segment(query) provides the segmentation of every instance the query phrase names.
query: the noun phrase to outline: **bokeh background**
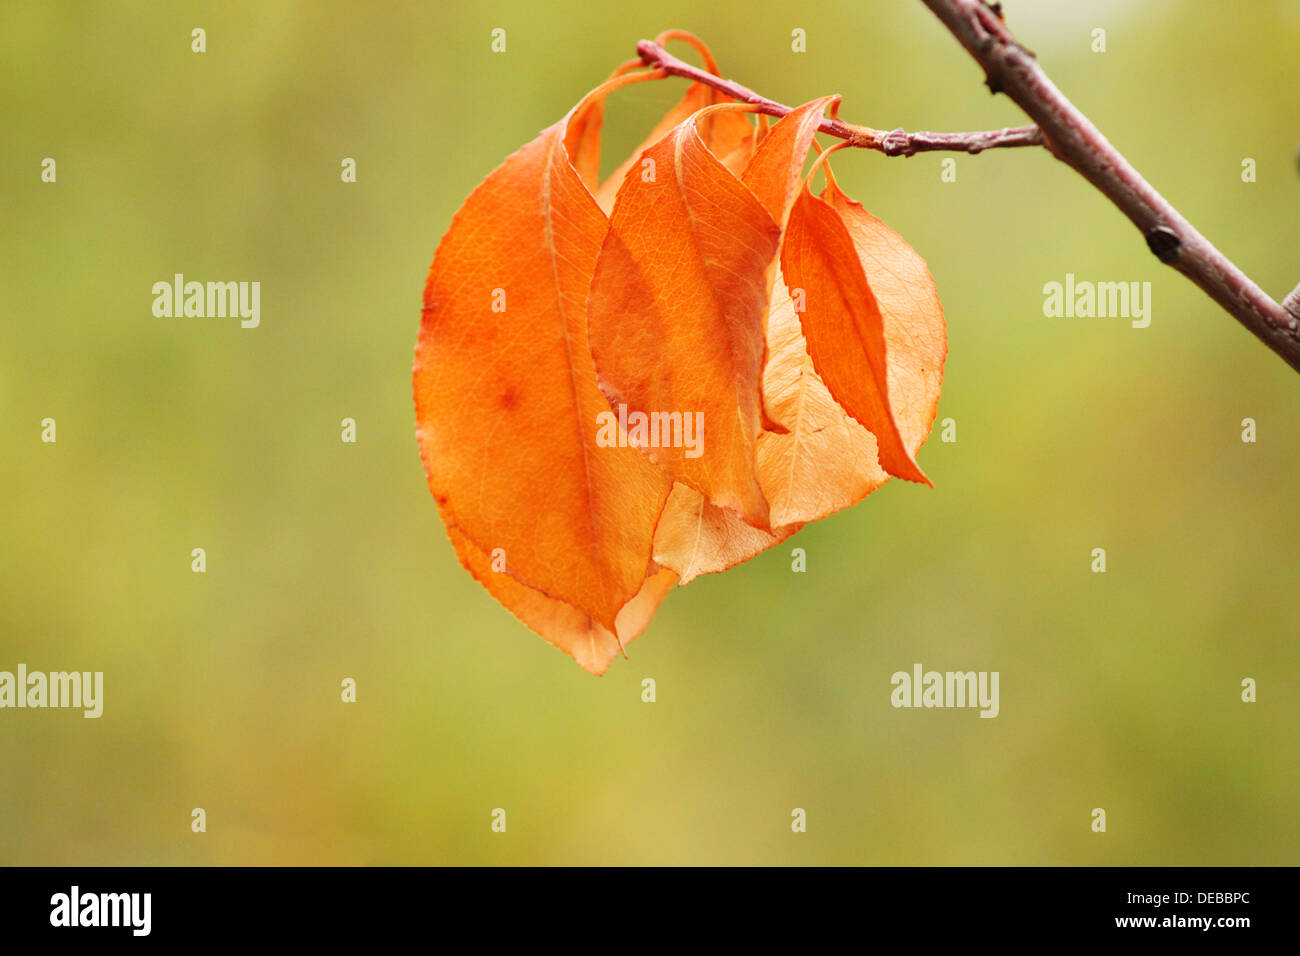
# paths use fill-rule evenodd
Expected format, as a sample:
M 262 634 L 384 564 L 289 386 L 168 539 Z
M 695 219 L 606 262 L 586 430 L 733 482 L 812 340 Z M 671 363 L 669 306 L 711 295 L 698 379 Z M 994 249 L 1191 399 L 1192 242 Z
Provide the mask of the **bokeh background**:
M 957 157 L 957 183 L 940 182 L 940 156 L 841 155 L 841 184 L 910 240 L 932 266 L 949 321 L 950 349 L 939 416 L 957 421 L 957 443 L 929 442 L 920 455 L 935 489 L 895 483 L 740 568 L 675 591 L 627 659 L 596 680 L 519 624 L 458 567 L 425 484 L 415 445 L 409 378 L 425 271 L 453 212 L 481 178 L 660 30 L 680 26 L 707 39 L 728 75 L 788 104 L 839 91 L 845 119 L 884 128 L 973 129 L 1022 123 L 1014 103 L 988 95 L 977 67 L 920 3 L 888 0 L 664 0 L 653 3 L 7 3 L 0 13 L 0 668 L 105 671 L 105 716 L 51 710 L 0 711 L 0 864 L 1290 864 L 1300 850 L 1300 666 L 1296 602 L 1300 379 L 1181 277 L 1157 263 L 1128 222 L 1075 174 L 1039 150 Z M 1062 88 L 1203 232 L 1278 299 L 1300 279 L 1300 2 L 1269 0 L 1233 5 L 1007 0 L 1007 20 Z M 891 709 L 889 675 L 912 666 L 1000 671 L 1002 714 Z M 150 286 L 173 276 L 262 282 L 261 328 L 243 331 L 233 319 L 155 319 Z M 1043 317 L 1042 286 L 1070 272 L 1085 280 L 1153 282 L 1153 323 Z M 610 166 L 686 88 L 674 80 L 635 87 L 610 101 Z M 340 183 L 341 158 L 357 159 L 358 183 Z M 1090 573 L 1092 548 L 1107 548 L 1109 572 Z M 1258 703 L 1240 702 L 1242 677 L 1258 680 Z M 342 678 L 358 680 L 358 703 L 340 703 Z M 507 54 L 489 52 L 492 28 L 507 29 Z M 1091 808 L 1107 809 L 1108 833 L 1091 833 Z M 341 418 L 357 420 L 358 443 L 340 442 Z M 791 573 L 792 546 L 807 549 L 807 573 Z M 57 445 L 39 441 L 44 417 L 57 419 Z M 193 547 L 207 549 L 207 574 L 190 572 Z M 207 53 L 190 52 L 191 28 L 207 30 Z M 45 156 L 57 159 L 57 184 L 39 181 Z M 792 808 L 807 810 L 808 833 L 791 833 Z M 658 702 L 641 703 L 642 678 L 656 678 Z M 807 54 L 790 52 L 793 28 L 807 30 Z M 207 833 L 190 832 L 193 807 L 207 810 Z M 1240 441 L 1244 417 L 1258 421 L 1258 443 Z M 495 807 L 507 809 L 508 833 L 490 832 Z M 1242 158 L 1257 160 L 1258 182 L 1241 182 Z M 1090 51 L 1094 27 L 1107 29 L 1107 53 Z

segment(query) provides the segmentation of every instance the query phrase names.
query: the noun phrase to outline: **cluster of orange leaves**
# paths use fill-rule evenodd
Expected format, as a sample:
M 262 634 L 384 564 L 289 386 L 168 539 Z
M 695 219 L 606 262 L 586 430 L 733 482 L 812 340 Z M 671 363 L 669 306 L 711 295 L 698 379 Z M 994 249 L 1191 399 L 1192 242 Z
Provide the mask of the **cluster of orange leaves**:
M 839 97 L 813 99 L 774 123 L 696 82 L 629 158 L 603 180 L 599 176 L 604 99 L 614 89 L 664 74 L 628 63 L 488 176 L 465 201 L 438 247 L 427 281 L 413 371 L 418 440 L 427 479 L 461 564 L 520 620 L 596 675 L 645 628 L 668 590 L 701 574 L 725 570 L 788 538 L 804 525 L 856 503 L 894 476 L 929 484 L 914 459 L 934 422 L 947 343 L 941 309 L 927 265 L 899 236 L 839 189 L 823 154 L 805 174 L 817 128 Z M 597 417 L 621 405 L 648 413 L 676 410 L 704 413 L 703 453 L 693 458 L 682 448 L 597 444 Z M 659 38 L 691 40 L 714 75 L 717 64 L 695 38 L 674 31 Z M 827 183 L 818 197 L 808 187 L 817 165 Z

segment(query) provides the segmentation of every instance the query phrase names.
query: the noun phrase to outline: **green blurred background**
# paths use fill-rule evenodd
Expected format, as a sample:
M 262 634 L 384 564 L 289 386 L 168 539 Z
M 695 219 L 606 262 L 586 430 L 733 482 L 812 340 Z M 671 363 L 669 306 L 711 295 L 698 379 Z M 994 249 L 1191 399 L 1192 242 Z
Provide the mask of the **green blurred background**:
M 919 2 L 752 0 L 518 3 L 9 3 L 0 8 L 0 440 L 0 669 L 104 670 L 105 714 L 0 710 L 0 864 L 454 863 L 1295 864 L 1300 742 L 1296 600 L 1300 379 L 1185 280 L 1155 261 L 1132 226 L 1074 173 L 1037 149 L 957 158 L 958 182 L 940 182 L 941 156 L 840 155 L 841 185 L 908 238 L 932 266 L 949 321 L 950 350 L 939 417 L 956 419 L 957 443 L 929 442 L 920 456 L 935 489 L 896 483 L 751 562 L 672 593 L 648 632 L 598 680 L 516 622 L 457 565 L 426 487 L 415 445 L 410 376 L 425 271 L 453 212 L 479 180 L 661 29 L 690 28 L 710 42 L 726 74 L 788 104 L 839 91 L 846 120 L 884 128 L 971 129 L 1023 123 L 1012 103 L 988 95 L 978 68 Z M 1187 217 L 1278 299 L 1299 280 L 1300 2 L 1269 0 L 1233 5 L 1007 0 L 1007 20 L 1062 88 Z M 891 709 L 889 676 L 912 665 L 1001 672 L 1001 714 Z M 172 277 L 262 282 L 261 328 L 241 330 L 236 319 L 155 319 L 150 286 Z M 1042 286 L 1065 277 L 1153 282 L 1153 323 L 1043 317 Z M 610 161 L 628 150 L 686 87 L 674 80 L 635 87 L 610 101 Z M 1259 703 L 1240 702 L 1241 678 L 1258 680 Z M 341 158 L 357 159 L 358 183 L 340 183 Z M 1109 572 L 1090 573 L 1092 548 L 1107 548 Z M 508 53 L 489 52 L 492 28 L 507 29 Z M 358 703 L 340 703 L 342 678 L 358 680 Z M 807 549 L 808 573 L 791 573 L 792 546 Z M 1107 809 L 1108 833 L 1090 832 L 1091 808 Z M 358 443 L 340 442 L 341 418 L 357 420 Z M 43 418 L 57 419 L 57 445 L 39 441 Z M 190 52 L 191 28 L 207 29 L 207 53 Z M 1257 419 L 1258 443 L 1240 441 L 1242 418 Z M 207 810 L 208 832 L 191 833 L 191 808 Z M 808 811 L 808 833 L 791 833 L 793 807 Z M 39 181 L 45 156 L 57 159 L 57 184 Z M 1093 27 L 1107 29 L 1107 53 L 1090 52 Z M 641 703 L 642 678 L 656 678 L 658 702 Z M 207 574 L 190 572 L 194 547 L 207 549 Z M 807 54 L 790 52 L 792 29 L 807 30 Z M 1241 182 L 1242 158 L 1258 161 L 1258 182 Z M 495 807 L 507 809 L 508 832 L 490 832 Z

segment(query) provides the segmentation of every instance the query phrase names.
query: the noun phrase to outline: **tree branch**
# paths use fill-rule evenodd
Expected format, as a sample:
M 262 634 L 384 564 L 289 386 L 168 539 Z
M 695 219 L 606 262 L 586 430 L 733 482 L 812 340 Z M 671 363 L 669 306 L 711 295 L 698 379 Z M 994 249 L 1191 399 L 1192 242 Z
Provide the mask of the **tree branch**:
M 851 146 L 875 150 L 890 156 L 910 156 L 916 153 L 932 151 L 954 151 L 977 154 L 987 149 L 1044 145 L 1038 129 L 1032 126 L 977 132 L 944 133 L 923 131 L 910 133 L 900 129 L 885 131 L 848 124 L 836 118 L 822 120 L 820 132 L 848 141 Z M 690 79 L 715 89 L 733 99 L 757 107 L 760 112 L 780 118 L 791 112 L 791 108 L 766 98 L 735 82 L 720 77 L 682 61 L 651 41 L 641 41 L 636 48 L 642 62 L 671 75 Z
M 1280 306 L 1188 223 L 1128 162 L 1099 131 L 1054 85 L 1038 64 L 1034 54 L 1018 43 L 995 11 L 980 0 L 922 0 L 983 68 L 990 91 L 1005 93 L 1037 123 L 1048 150 L 1087 179 L 1136 225 L 1157 257 L 1187 277 L 1296 370 L 1300 372 L 1300 286 Z

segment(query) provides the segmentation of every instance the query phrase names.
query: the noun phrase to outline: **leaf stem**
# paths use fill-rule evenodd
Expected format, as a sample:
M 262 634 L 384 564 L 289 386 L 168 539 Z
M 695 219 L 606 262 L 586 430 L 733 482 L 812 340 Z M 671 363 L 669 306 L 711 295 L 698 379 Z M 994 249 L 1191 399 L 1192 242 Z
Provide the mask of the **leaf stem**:
M 901 129 L 886 131 L 846 123 L 836 118 L 827 118 L 820 124 L 819 131 L 847 141 L 850 146 L 878 151 L 890 156 L 910 156 L 920 152 L 939 151 L 954 151 L 977 154 L 987 149 L 1044 145 L 1037 127 L 1029 126 L 977 132 L 907 132 Z M 674 76 L 690 79 L 719 91 L 737 101 L 753 105 L 758 112 L 780 118 L 791 112 L 791 108 L 762 96 L 737 83 L 691 65 L 670 54 L 656 42 L 643 40 L 636 47 L 642 63 Z

